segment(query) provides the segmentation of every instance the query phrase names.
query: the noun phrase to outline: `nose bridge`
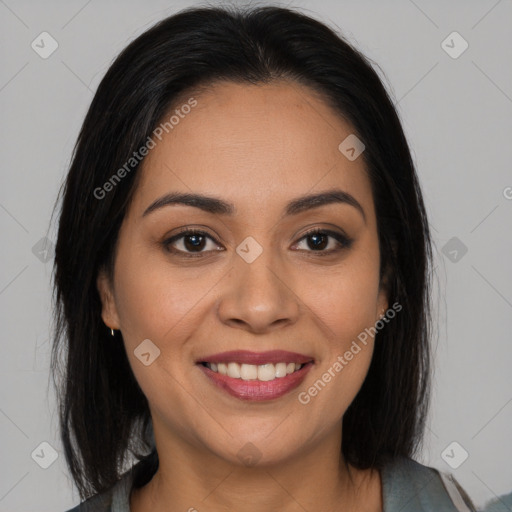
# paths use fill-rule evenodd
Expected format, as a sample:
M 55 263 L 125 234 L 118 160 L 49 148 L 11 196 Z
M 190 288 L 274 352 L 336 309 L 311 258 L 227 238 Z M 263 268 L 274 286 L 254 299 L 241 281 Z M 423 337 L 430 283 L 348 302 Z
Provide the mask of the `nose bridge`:
M 263 247 L 253 239 L 246 239 L 238 246 L 234 255 L 233 267 L 228 277 L 228 284 L 220 303 L 219 312 L 222 321 L 245 325 L 253 330 L 264 330 L 278 323 L 295 321 L 298 313 L 298 306 L 296 298 L 291 289 L 293 283 L 287 283 L 288 278 L 285 274 L 284 268 L 278 255 L 269 247 Z
M 237 262 L 235 266 L 235 270 L 237 277 L 236 281 L 240 283 L 240 290 L 243 296 L 257 302 L 268 303 L 269 306 L 283 296 L 282 282 L 278 277 L 280 273 L 279 267 L 276 263 L 276 258 L 272 254 L 272 249 L 267 249 L 254 261 L 248 264 L 245 260 Z

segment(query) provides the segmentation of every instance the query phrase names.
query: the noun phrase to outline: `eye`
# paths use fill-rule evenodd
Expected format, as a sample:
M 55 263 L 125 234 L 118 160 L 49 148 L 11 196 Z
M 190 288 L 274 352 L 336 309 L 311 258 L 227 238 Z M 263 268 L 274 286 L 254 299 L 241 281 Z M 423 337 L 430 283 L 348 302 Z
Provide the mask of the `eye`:
M 202 253 L 218 250 L 222 250 L 216 240 L 206 232 L 202 230 L 185 228 L 177 234 L 163 241 L 163 245 L 169 252 L 187 257 L 200 257 Z M 306 250 L 306 252 L 315 252 L 317 256 L 329 255 L 350 247 L 354 241 L 341 233 L 330 230 L 316 228 L 306 233 L 293 248 L 297 247 L 306 240 L 313 243 L 306 243 L 311 250 Z M 331 249 L 325 250 L 329 245 L 329 241 L 333 241 Z M 213 247 L 208 248 L 208 241 L 213 242 Z
M 208 245 L 207 241 L 215 242 L 213 250 L 218 246 L 215 239 L 206 232 L 201 230 L 184 228 L 180 233 L 169 238 L 164 241 L 163 244 L 166 249 L 173 253 L 178 253 L 188 257 L 194 257 L 199 256 L 204 252 L 209 252 L 209 250 L 203 250 Z
M 332 254 L 344 249 L 348 248 L 352 245 L 353 240 L 342 234 L 334 231 L 323 229 L 315 228 L 304 235 L 294 247 L 297 247 L 302 241 L 306 240 L 306 244 L 311 250 L 306 252 L 316 252 L 318 256 L 322 256 Z M 331 245 L 331 249 L 325 251 L 325 248 L 329 246 L 329 239 L 334 240 L 334 241 Z M 311 243 L 307 242 L 311 239 Z

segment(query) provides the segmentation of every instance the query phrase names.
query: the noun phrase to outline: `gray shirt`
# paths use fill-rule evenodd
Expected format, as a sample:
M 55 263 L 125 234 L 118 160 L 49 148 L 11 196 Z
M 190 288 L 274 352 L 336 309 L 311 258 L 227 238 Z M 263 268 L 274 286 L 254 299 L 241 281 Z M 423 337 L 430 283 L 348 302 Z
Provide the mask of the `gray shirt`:
M 452 476 L 404 457 L 399 457 L 384 466 L 381 472 L 383 499 L 383 512 L 475 512 L 476 510 L 468 497 Z M 123 474 L 120 480 L 108 490 L 90 498 L 67 512 L 130 512 L 129 499 L 135 472 L 139 463 L 130 470 Z

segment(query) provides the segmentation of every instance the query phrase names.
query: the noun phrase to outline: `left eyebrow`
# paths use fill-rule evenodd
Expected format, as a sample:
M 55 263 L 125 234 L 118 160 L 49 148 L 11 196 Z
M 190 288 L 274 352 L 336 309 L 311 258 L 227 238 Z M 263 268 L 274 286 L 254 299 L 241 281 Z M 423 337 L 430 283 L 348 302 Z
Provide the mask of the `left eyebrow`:
M 195 207 L 212 214 L 231 215 L 235 214 L 237 210 L 233 204 L 218 198 L 201 194 L 181 193 L 173 192 L 165 195 L 154 201 L 151 205 L 147 207 L 142 216 L 145 216 L 154 211 L 163 207 L 178 204 Z M 320 193 L 305 195 L 294 199 L 286 205 L 283 216 L 288 216 L 295 215 L 308 210 L 330 204 L 336 203 L 347 204 L 352 206 L 358 210 L 366 223 L 366 217 L 364 209 L 358 201 L 350 194 L 340 189 L 332 189 Z
M 366 215 L 364 210 L 360 203 L 350 194 L 340 189 L 332 189 L 316 194 L 306 195 L 295 199 L 288 203 L 285 210 L 285 215 L 295 215 L 304 211 L 315 208 L 334 203 L 349 204 L 359 211 L 366 224 Z

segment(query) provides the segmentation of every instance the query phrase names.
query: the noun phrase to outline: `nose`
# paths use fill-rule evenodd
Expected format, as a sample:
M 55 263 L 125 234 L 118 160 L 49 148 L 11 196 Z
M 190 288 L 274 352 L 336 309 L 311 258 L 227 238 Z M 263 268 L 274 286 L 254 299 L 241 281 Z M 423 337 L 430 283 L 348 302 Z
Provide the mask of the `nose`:
M 218 309 L 218 314 L 222 323 L 254 333 L 265 333 L 295 323 L 299 317 L 300 309 L 300 300 L 293 291 L 293 278 L 272 260 L 271 250 L 264 251 L 253 263 L 248 263 L 239 257 L 235 257 L 234 266 L 223 281 L 223 288 Z

